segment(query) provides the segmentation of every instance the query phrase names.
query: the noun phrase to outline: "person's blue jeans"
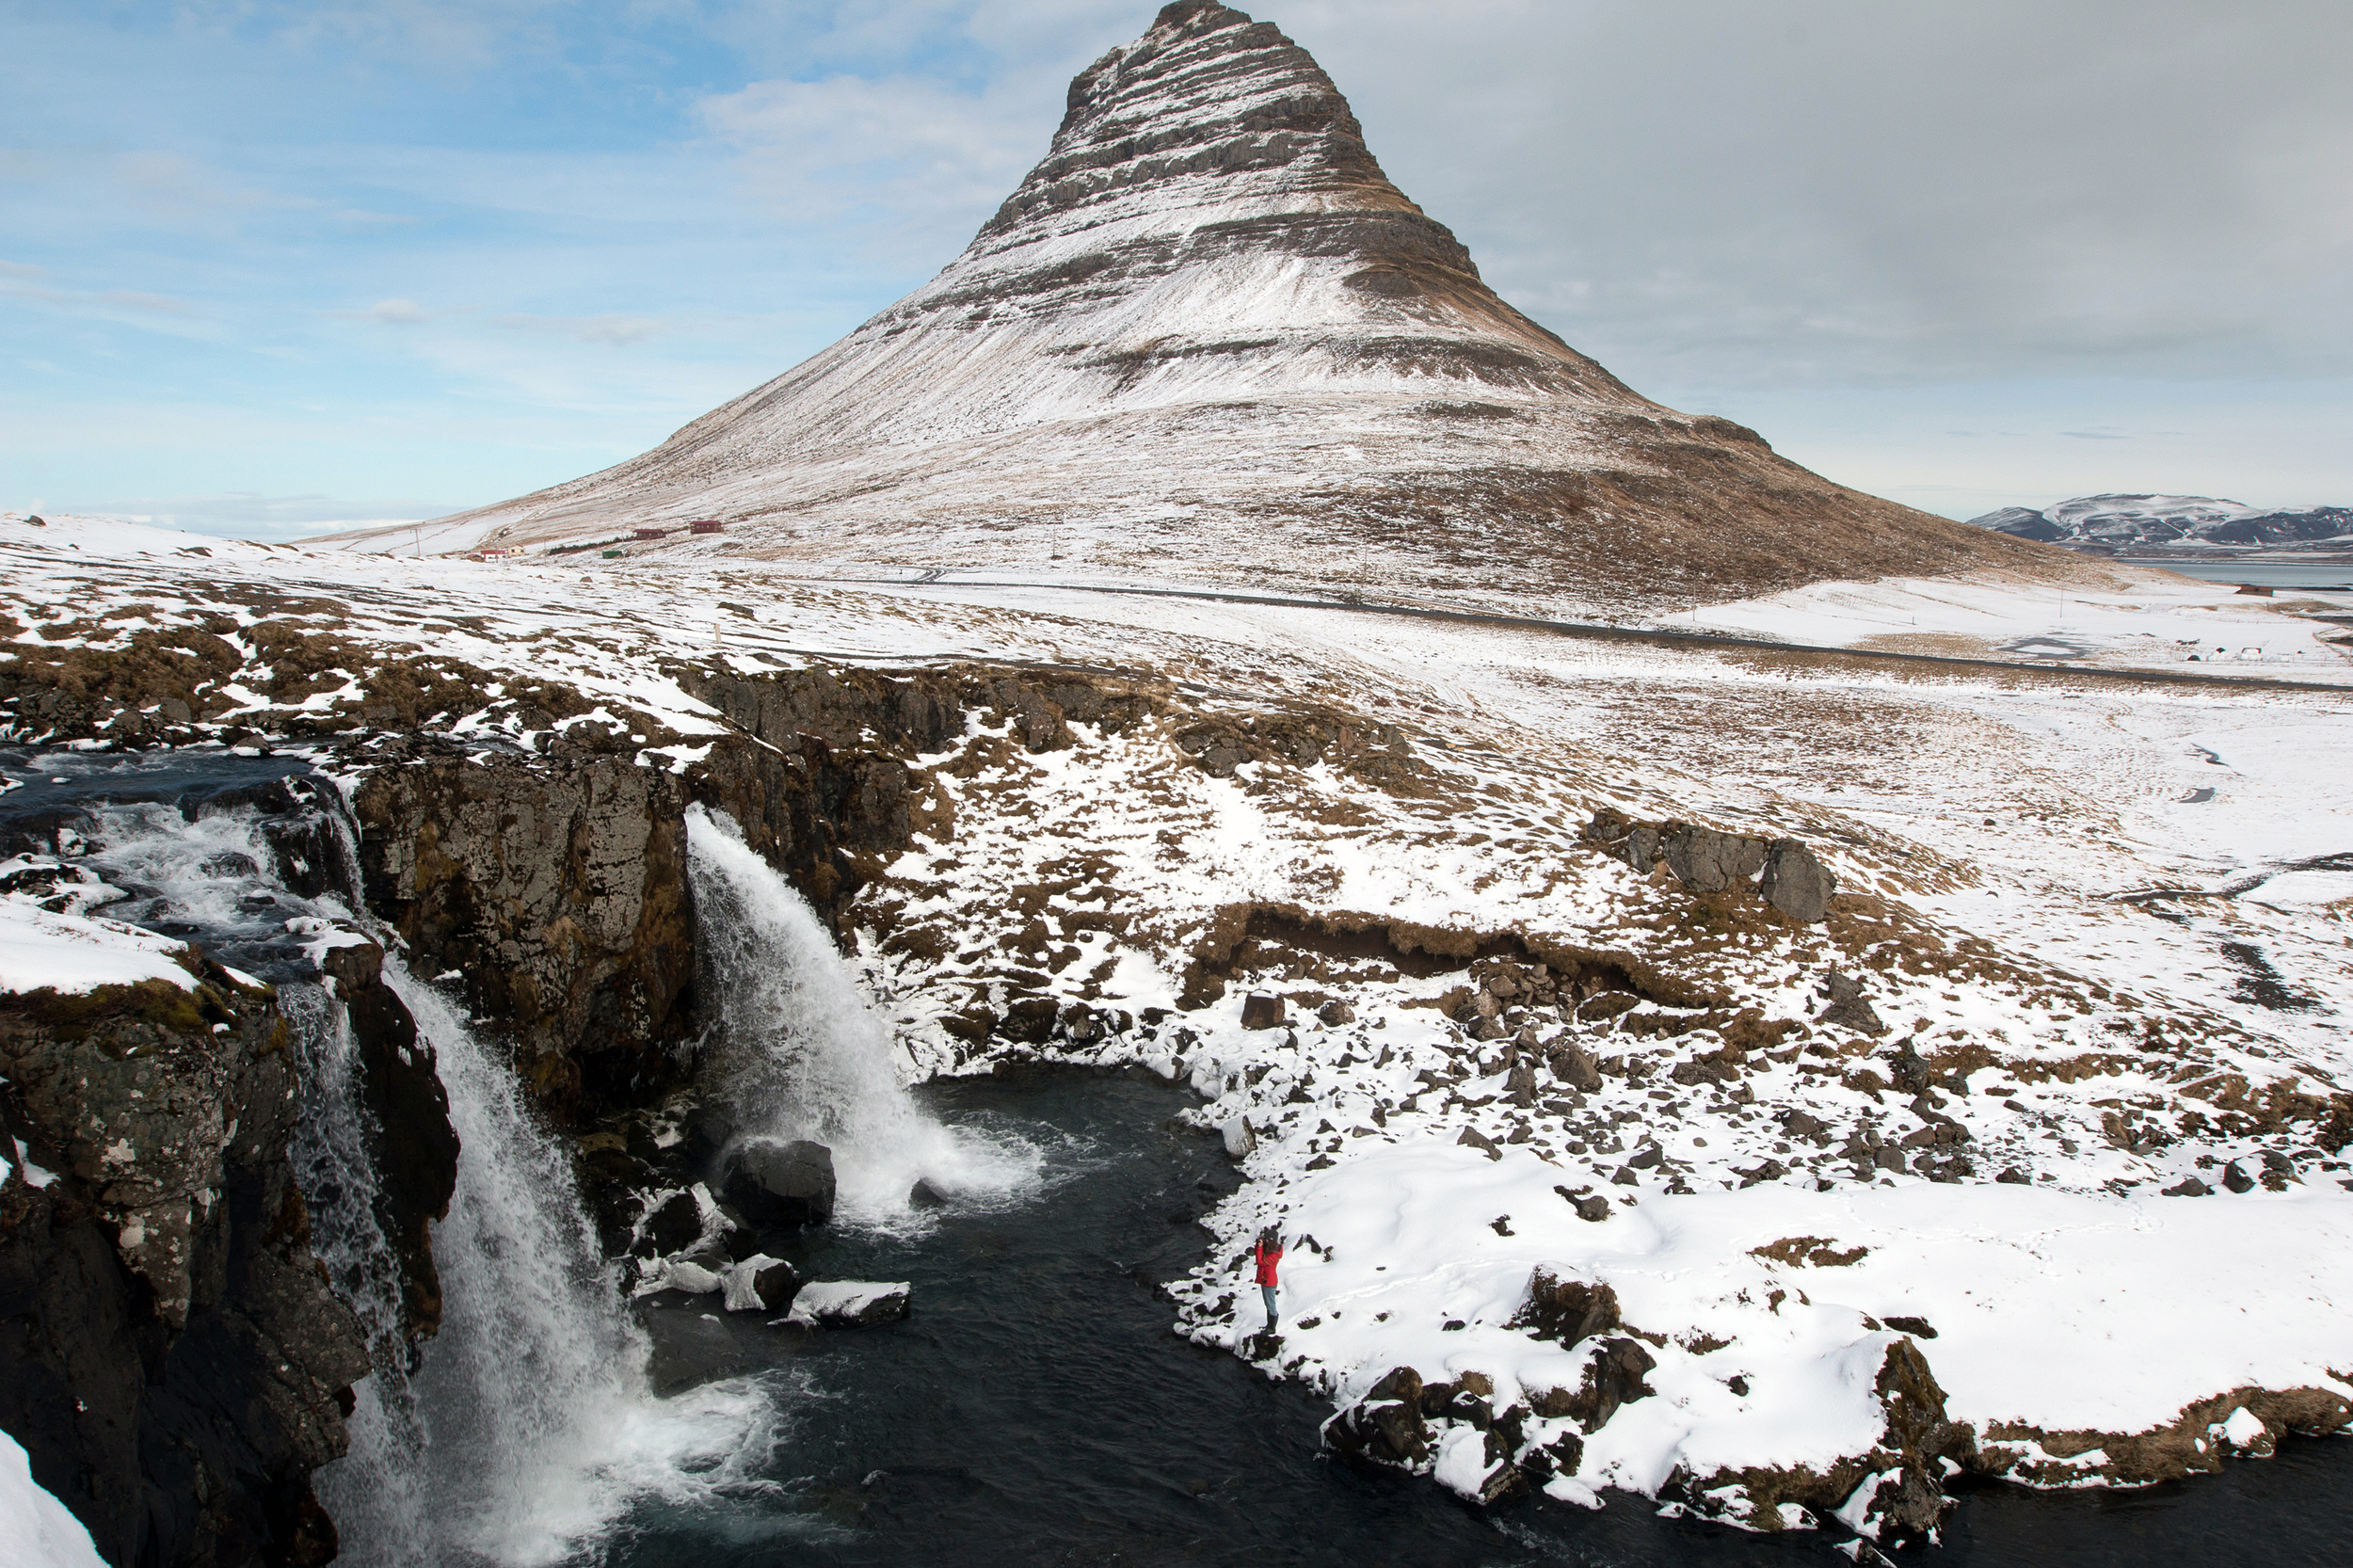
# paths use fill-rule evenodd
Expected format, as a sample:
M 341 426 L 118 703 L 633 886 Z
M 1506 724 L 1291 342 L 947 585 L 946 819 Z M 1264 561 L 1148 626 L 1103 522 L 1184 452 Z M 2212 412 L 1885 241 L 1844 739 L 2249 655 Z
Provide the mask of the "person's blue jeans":
M 1260 1287 L 1267 1310 L 1267 1327 L 1271 1329 L 1275 1326 L 1278 1317 L 1277 1289 L 1275 1286 L 1269 1285 Z

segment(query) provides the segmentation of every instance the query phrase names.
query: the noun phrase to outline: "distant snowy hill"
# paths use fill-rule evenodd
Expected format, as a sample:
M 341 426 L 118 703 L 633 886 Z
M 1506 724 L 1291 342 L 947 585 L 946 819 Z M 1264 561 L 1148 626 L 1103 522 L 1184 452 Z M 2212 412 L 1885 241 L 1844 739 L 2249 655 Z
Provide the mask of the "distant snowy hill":
M 664 540 L 660 549 L 798 560 L 819 568 L 1033 568 L 1069 575 L 1268 581 L 1438 595 L 1497 589 L 1599 602 L 1726 600 L 1827 578 L 2053 566 L 2033 548 L 1836 486 L 1776 456 L 1759 435 L 1722 418 L 1685 416 L 1641 396 L 1489 290 L 1465 248 L 1385 177 L 1343 96 L 1311 56 L 1271 24 L 1205 0 L 1179 0 L 1135 43 L 1110 52 L 1077 78 L 1049 152 L 944 272 L 824 352 L 614 469 L 447 520 L 441 550 L 599 539 L 635 527 L 723 519 L 726 536 Z M 353 549 L 413 549 L 415 532 L 348 535 Z
M 2009 536 L 2090 552 L 2287 548 L 2353 549 L 2353 507 L 2315 506 L 2268 510 L 2209 497 L 2142 494 L 2105 494 L 2069 500 L 2041 510 L 2010 506 L 1971 520 L 1975 525 Z

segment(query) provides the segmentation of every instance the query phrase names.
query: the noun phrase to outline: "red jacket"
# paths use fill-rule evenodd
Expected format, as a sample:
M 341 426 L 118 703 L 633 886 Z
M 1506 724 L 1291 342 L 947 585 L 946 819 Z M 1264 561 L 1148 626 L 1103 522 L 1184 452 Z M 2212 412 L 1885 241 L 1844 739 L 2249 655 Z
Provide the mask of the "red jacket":
M 1277 1286 L 1277 1267 L 1284 1249 L 1278 1244 L 1270 1246 L 1263 1240 L 1256 1244 L 1257 1282 L 1261 1287 Z

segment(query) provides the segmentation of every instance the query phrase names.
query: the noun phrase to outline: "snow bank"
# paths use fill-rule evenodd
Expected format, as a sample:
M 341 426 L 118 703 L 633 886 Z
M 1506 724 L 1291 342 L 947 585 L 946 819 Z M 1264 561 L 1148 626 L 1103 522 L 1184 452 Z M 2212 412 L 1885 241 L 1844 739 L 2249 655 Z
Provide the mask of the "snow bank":
M 1913 1337 L 1946 1393 L 1946 1415 L 1985 1433 L 1997 1425 L 2136 1434 L 2169 1425 L 2191 1404 L 2242 1388 L 2317 1388 L 2353 1399 L 2344 1377 L 2345 1304 L 2353 1299 L 2353 1198 L 2336 1192 L 2213 1199 L 2105 1196 L 2005 1184 L 1840 1185 L 1826 1192 L 1771 1184 L 1687 1196 L 1646 1196 L 1597 1224 L 1579 1219 L 1560 1186 L 1564 1172 L 1530 1151 L 1508 1150 L 1500 1160 L 1432 1138 L 1382 1146 L 1298 1181 L 1289 1192 L 1280 1362 L 1351 1402 L 1399 1365 L 1434 1382 L 1484 1373 L 1497 1409 L 1577 1386 L 1588 1358 L 1515 1328 L 1536 1267 L 1614 1288 L 1627 1330 L 1653 1343 L 1655 1397 L 1628 1403 L 1586 1441 L 1584 1464 L 1563 1496 L 1606 1484 L 1655 1495 L 1675 1475 L 1702 1478 L 1752 1466 L 1823 1466 L 1870 1450 L 1885 1421 L 1873 1382 L 1898 1334 Z M 1237 1340 L 1257 1334 L 1262 1319 L 1237 1269 Z
M 66 993 L 85 993 L 101 986 L 132 984 L 160 979 L 184 988 L 194 988 L 195 979 L 176 960 L 186 950 L 180 942 L 113 920 L 49 911 L 17 897 L 0 897 L 0 992 L 29 991 L 48 987 Z
M 85 1528 L 56 1497 L 33 1480 L 25 1449 L 6 1433 L 0 1433 L 0 1568 L 106 1568 Z

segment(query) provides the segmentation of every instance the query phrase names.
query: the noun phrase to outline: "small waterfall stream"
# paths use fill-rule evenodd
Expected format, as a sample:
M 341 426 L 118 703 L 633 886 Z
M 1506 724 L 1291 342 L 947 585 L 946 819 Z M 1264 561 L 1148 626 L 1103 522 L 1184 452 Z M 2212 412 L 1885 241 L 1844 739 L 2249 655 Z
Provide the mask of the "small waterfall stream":
M 799 891 L 744 842 L 731 822 L 698 806 L 688 808 L 690 864 L 708 984 L 714 989 L 722 1035 L 719 1065 L 742 1131 L 824 1143 L 833 1151 L 840 1219 L 850 1224 L 891 1224 L 910 1215 L 910 1192 L 921 1180 L 940 1198 L 963 1205 L 1001 1203 L 1035 1188 L 1044 1166 L 1037 1149 L 1021 1141 L 949 1128 L 922 1108 L 908 1091 L 888 1021 L 869 1008 L 827 931 Z

